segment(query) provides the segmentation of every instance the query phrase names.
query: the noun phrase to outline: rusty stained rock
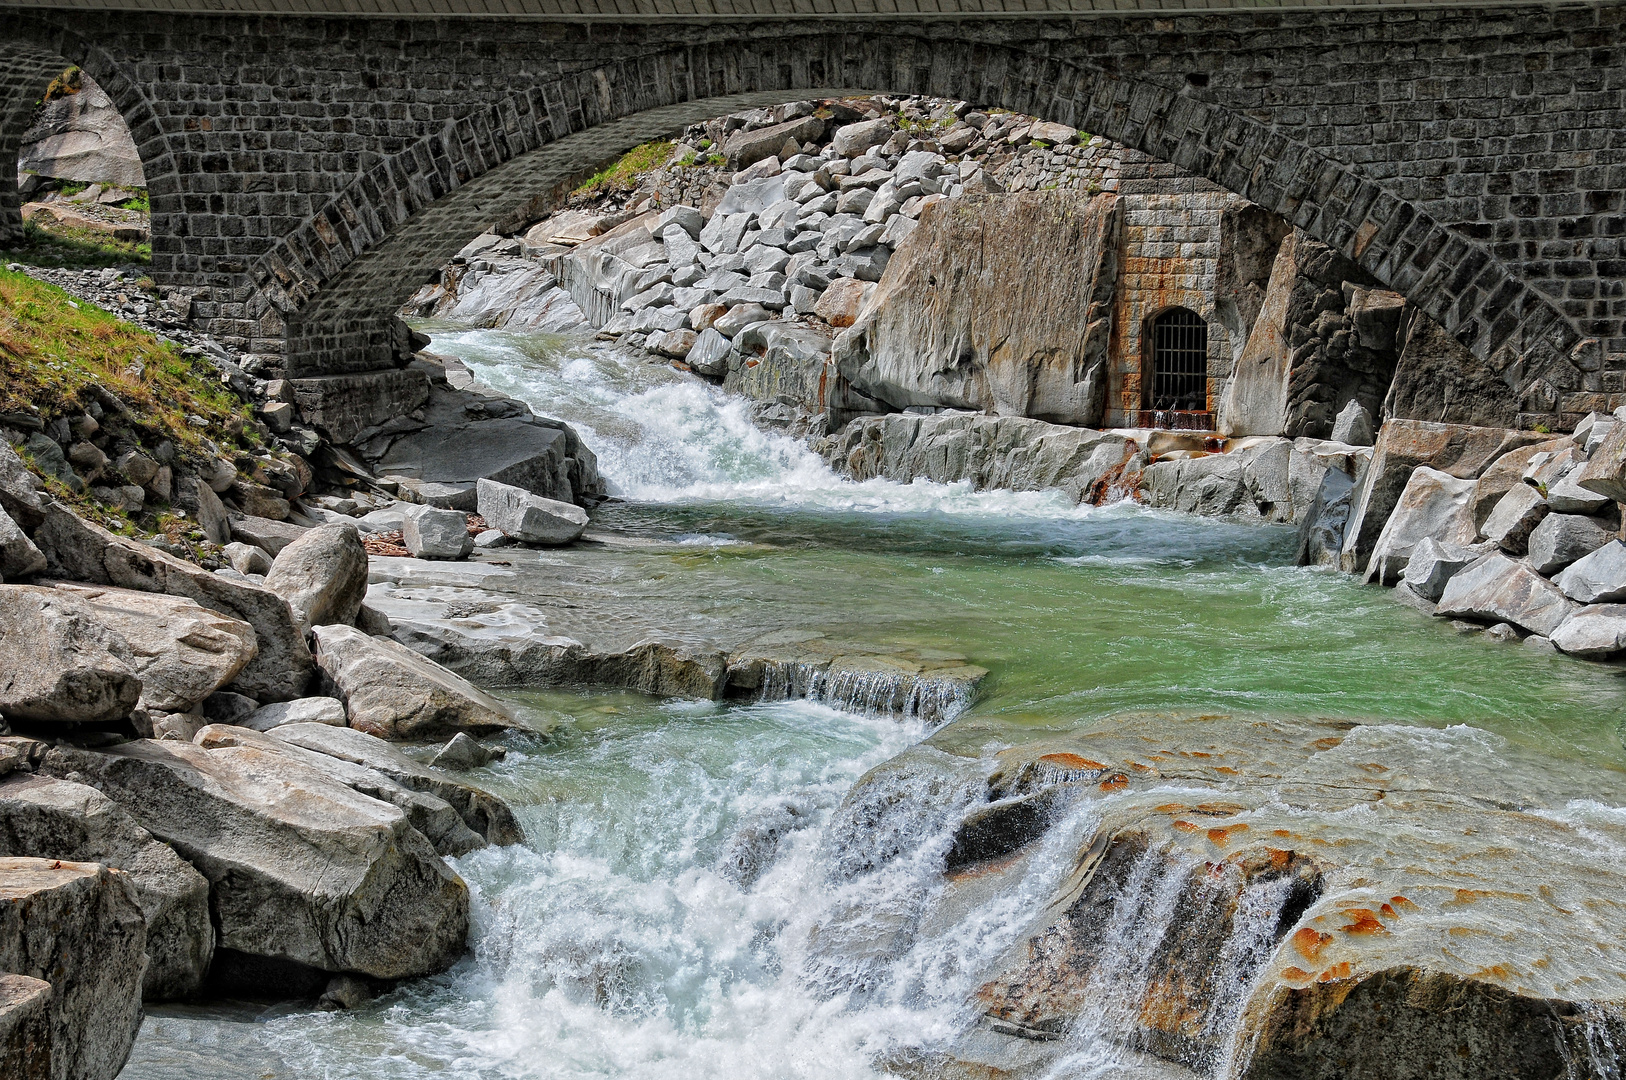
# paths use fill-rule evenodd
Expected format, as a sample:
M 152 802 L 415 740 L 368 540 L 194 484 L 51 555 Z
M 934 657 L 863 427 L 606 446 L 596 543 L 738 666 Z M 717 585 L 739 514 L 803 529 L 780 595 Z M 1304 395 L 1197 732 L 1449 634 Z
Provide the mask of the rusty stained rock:
M 1005 751 L 986 770 L 986 801 L 965 813 L 957 842 L 974 837 L 987 861 L 954 866 L 948 888 L 987 892 L 1024 871 L 1040 830 L 1013 827 L 1004 846 L 987 840 L 986 808 L 1042 798 L 1054 809 L 1093 800 L 1099 821 L 1081 837 L 1072 869 L 975 997 L 990 1030 L 1041 1041 L 1083 1031 L 1182 1066 L 1248 1077 L 1562 1076 L 1565 1060 L 1587 1061 L 1586 1033 L 1623 1031 L 1626 967 L 1614 945 L 1626 930 L 1626 876 L 1617 867 L 1626 829 L 1580 799 L 1618 806 L 1626 796 L 1626 778 L 1514 747 L 1483 731 L 1133 714 Z M 975 720 L 966 720 L 928 741 L 975 752 Z

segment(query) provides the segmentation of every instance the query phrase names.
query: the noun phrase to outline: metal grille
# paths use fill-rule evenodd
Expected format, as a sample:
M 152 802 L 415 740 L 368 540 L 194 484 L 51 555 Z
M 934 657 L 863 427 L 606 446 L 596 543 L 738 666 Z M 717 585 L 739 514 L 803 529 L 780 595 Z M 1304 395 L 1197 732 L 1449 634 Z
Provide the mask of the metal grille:
M 1150 408 L 1156 411 L 1201 411 L 1207 409 L 1207 325 L 1195 312 L 1184 308 L 1174 308 L 1156 317 L 1152 325 L 1153 378 Z

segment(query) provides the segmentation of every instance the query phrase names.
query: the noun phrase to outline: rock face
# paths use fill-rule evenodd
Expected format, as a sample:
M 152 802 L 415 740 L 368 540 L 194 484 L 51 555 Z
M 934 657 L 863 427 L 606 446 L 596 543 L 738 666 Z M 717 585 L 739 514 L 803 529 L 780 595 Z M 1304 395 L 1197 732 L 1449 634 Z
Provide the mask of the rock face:
M 1280 243 L 1257 317 L 1220 401 L 1215 423 L 1220 432 L 1228 436 L 1279 436 L 1285 432 L 1292 350 L 1288 315 L 1296 276 L 1295 233 L 1289 233 Z
M 521 489 L 483 478 L 478 485 L 478 508 L 480 516 L 492 527 L 523 543 L 553 546 L 571 543 L 580 537 L 588 523 L 588 515 L 577 506 L 531 494 Z
M 92 787 L 55 778 L 18 774 L 0 783 L 0 855 L 99 863 L 128 873 L 146 926 L 147 965 L 141 992 L 146 1001 L 187 998 L 201 992 L 214 950 L 214 930 L 210 919 L 208 882 L 170 848 L 155 839 L 113 801 Z
M 460 496 L 440 503 L 444 507 L 473 512 L 476 504 L 475 483 L 485 477 L 557 501 L 593 505 L 606 493 L 593 453 L 567 424 L 533 415 L 525 404 L 489 391 L 481 393 L 450 388 L 442 367 L 419 361 L 430 377 L 431 389 L 422 420 L 403 419 L 357 436 L 360 450 L 378 473 L 456 489 Z
M 1441 596 L 1436 614 L 1443 617 L 1466 617 L 1492 622 L 1507 622 L 1533 633 L 1550 636 L 1570 613 L 1572 606 L 1558 587 L 1536 573 L 1525 564 L 1496 553 L 1484 556 L 1452 577 Z
M 18 153 L 18 170 L 66 180 L 114 185 L 125 188 L 146 186 L 142 166 L 127 123 L 104 91 L 89 76 L 81 73 L 81 90 L 46 103 L 25 135 Z
M 1550 1077 L 1602 1071 L 1610 1051 L 1595 1056 L 1586 1046 L 1589 1033 L 1618 1031 L 1618 964 L 1597 959 L 1621 920 L 1613 845 L 1564 808 L 1582 790 L 1622 794 L 1618 778 L 1511 748 L 1486 732 L 1138 713 L 1094 722 L 976 760 L 980 733 L 949 728 L 873 771 L 853 788 L 825 832 L 837 872 L 854 877 L 871 872 L 895 853 L 890 837 L 933 835 L 947 851 L 943 906 L 880 925 L 873 909 L 825 920 L 817 937 L 833 969 L 847 971 L 878 947 L 893 955 L 930 929 L 948 930 L 971 902 L 1021 889 L 1060 843 L 1063 870 L 972 999 L 984 1018 L 929 1076 L 1058 1075 L 1057 1055 L 1030 1066 L 1026 1046 L 1068 1050 L 1066 1035 L 1077 1031 L 1148 1055 L 1132 1074 L 1285 1077 Z M 1003 1035 L 1011 1052 L 989 1058 L 976 1050 Z M 1542 892 L 1522 884 L 1535 863 L 1545 865 Z M 1088 826 L 1061 838 L 1051 824 L 1082 821 Z
M 146 944 L 145 924 L 130 877 L 98 864 L 16 857 L 0 858 L 0 970 L 44 981 L 53 988 L 49 1004 L 51 1080 L 114 1080 L 127 1059 L 141 1020 L 141 985 Z
M 337 625 L 315 627 L 318 665 L 344 702 L 351 727 L 380 738 L 402 740 L 445 738 L 462 730 L 478 736 L 520 726 L 505 706 L 466 681 L 394 641 L 369 636 L 351 627 Z
M 367 579 L 367 554 L 356 527 L 348 524 L 327 524 L 311 530 L 286 547 L 277 555 L 265 580 L 265 588 L 285 599 L 302 631 L 314 625 L 355 622 L 366 593 Z
M 832 356 L 842 376 L 862 393 L 898 408 L 924 406 L 970 409 L 1071 424 L 1098 424 L 1103 412 L 1116 264 L 1118 216 L 1114 197 L 1054 192 L 1013 195 L 967 195 L 922 214 L 920 226 L 901 243 L 862 318 L 836 340 Z M 1034 265 L 1050 267 L 1055 272 L 1034 274 Z
M 1509 554 L 1521 555 L 1526 552 L 1530 535 L 1550 511 L 1540 491 L 1527 484 L 1521 484 L 1514 487 L 1498 501 L 1481 529 L 1481 534 Z
M 187 598 L 245 621 L 255 629 L 257 653 L 236 678 L 232 687 L 261 701 L 288 700 L 302 695 L 314 669 L 307 645 L 286 601 L 276 594 L 251 584 L 229 580 L 152 548 L 116 536 L 54 504 L 48 508 L 34 538 L 53 565 L 63 576 L 77 581 Z
M 1517 423 L 1518 397 L 1499 373 L 1450 336 L 1447 331 L 1430 317 L 1412 314 L 1386 402 L 1388 415 L 1428 421 L 1487 427 L 1511 428 Z
M 123 589 L 61 585 L 56 587 L 82 602 L 98 623 L 121 636 L 129 648 L 128 662 L 142 684 L 140 706 L 166 712 L 188 712 L 235 678 L 258 653 L 256 631 L 244 621 L 222 615 L 187 599 Z
M 1076 501 L 1110 501 L 1110 490 L 1134 451 L 1124 436 L 1081 428 L 1060 426 L 1023 418 L 957 414 L 926 416 L 904 414 L 858 419 L 822 444 L 822 451 L 833 468 L 860 481 L 882 475 L 906 484 L 917 477 L 947 483 L 970 481 L 977 489 L 1062 490 Z
M 13 720 L 43 723 L 112 721 L 127 717 L 141 696 L 142 684 L 133 667 L 134 658 L 125 639 L 106 627 L 81 601 L 59 590 L 29 586 L 0 585 L 0 714 Z
M 52 989 L 49 983 L 25 976 L 5 974 L 0 976 L 0 1074 L 18 1080 L 51 1080 L 51 1023 L 50 1008 Z
M 246 746 L 208 750 L 188 744 L 139 740 L 102 753 L 61 748 L 48 751 L 39 767 L 50 775 L 76 774 L 115 800 L 145 828 L 175 849 L 209 880 L 220 949 L 331 972 L 355 972 L 388 980 L 442 971 L 461 953 L 468 924 L 468 888 L 442 861 L 399 809 L 359 794 L 310 767 Z

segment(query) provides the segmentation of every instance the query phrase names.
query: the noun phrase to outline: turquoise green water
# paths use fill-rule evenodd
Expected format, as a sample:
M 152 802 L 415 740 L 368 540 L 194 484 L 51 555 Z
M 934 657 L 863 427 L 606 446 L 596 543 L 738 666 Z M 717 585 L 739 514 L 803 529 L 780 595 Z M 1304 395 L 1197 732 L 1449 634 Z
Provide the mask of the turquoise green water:
M 599 510 L 598 524 L 655 544 L 516 555 L 603 575 L 680 637 L 797 629 L 885 647 L 932 648 L 961 654 L 991 670 L 980 701 L 936 741 L 972 755 L 1121 711 L 1155 709 L 1484 727 L 1509 740 L 1505 751 L 1559 770 L 1578 760 L 1621 767 L 1626 671 L 1460 634 L 1343 575 L 1291 566 L 1291 529 L 1172 516 L 1131 506 L 1082 510 L 1051 494 L 974 493 L 963 487 L 841 482 L 801 445 L 751 426 L 746 405 L 674 373 L 599 348 L 485 332 L 441 333 L 434 348 L 464 356 L 481 377 L 579 426 L 624 501 Z M 129 1076 L 388 1078 L 850 1078 L 870 1076 L 889 1053 L 943 1046 L 975 1018 L 968 995 L 1054 881 L 1036 869 L 1023 894 L 991 901 L 946 933 L 886 949 L 860 986 L 830 979 L 820 929 L 873 912 L 877 935 L 933 905 L 946 838 L 921 825 L 908 856 L 857 880 L 836 874 L 832 815 L 858 776 L 930 734 L 923 726 L 852 715 L 804 702 L 753 705 L 657 701 L 633 695 L 519 691 L 509 697 L 553 736 L 512 738 L 509 760 L 474 777 L 514 802 L 529 843 L 457 860 L 474 893 L 475 947 L 459 966 L 345 1015 L 288 1007 L 248 1018 L 170 1016 L 150 1023 Z M 1088 1076 L 1137 1075 L 1108 1052 Z M 1070 863 L 1069 835 L 1059 835 L 1055 875 Z M 217 1064 L 188 1072 L 203 1046 Z

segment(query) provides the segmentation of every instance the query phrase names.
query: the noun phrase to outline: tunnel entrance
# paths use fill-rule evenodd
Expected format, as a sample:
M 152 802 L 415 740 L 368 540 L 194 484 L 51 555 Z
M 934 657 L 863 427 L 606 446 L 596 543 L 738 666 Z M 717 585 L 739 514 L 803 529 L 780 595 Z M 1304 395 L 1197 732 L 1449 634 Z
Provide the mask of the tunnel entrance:
M 1174 307 L 1153 317 L 1149 330 L 1151 380 L 1140 426 L 1205 430 L 1213 425 L 1208 400 L 1208 326 L 1201 316 L 1188 308 Z

